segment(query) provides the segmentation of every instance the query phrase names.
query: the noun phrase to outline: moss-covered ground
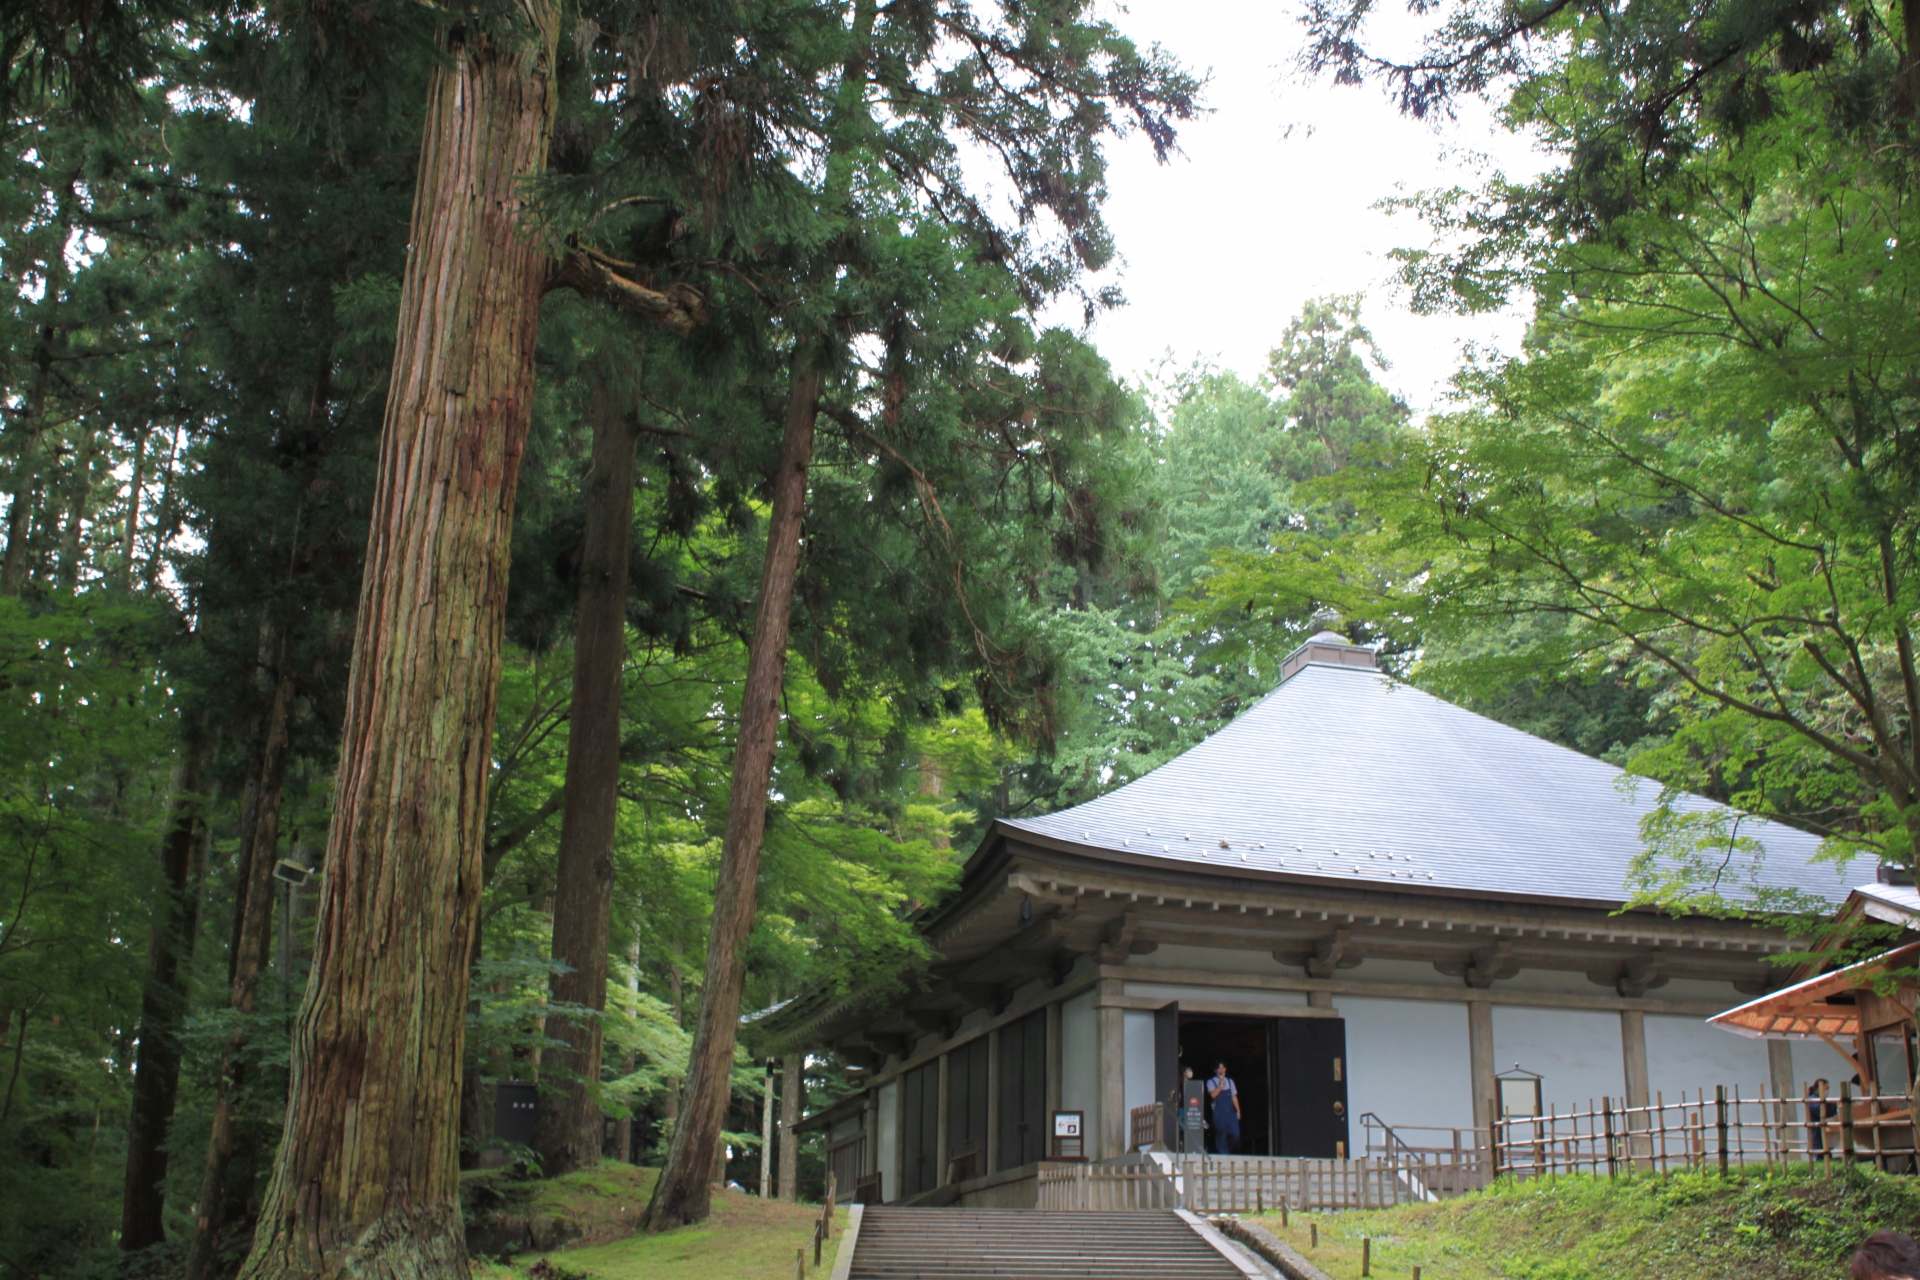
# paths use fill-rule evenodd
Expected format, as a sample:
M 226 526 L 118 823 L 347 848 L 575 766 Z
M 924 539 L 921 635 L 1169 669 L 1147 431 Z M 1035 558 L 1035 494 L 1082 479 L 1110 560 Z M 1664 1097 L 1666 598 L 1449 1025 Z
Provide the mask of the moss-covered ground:
M 1865 1171 L 1830 1175 L 1801 1168 L 1773 1175 L 1690 1173 L 1620 1179 L 1576 1177 L 1501 1186 L 1489 1192 L 1436 1204 L 1334 1214 L 1291 1214 L 1284 1229 L 1277 1213 L 1249 1218 L 1287 1241 L 1336 1280 L 1359 1280 L 1363 1238 L 1372 1240 L 1372 1276 L 1385 1280 L 1409 1280 L 1416 1265 L 1427 1280 L 1836 1280 L 1854 1248 L 1874 1229 L 1920 1230 L 1920 1180 Z M 1316 1225 L 1320 1244 L 1309 1241 Z
M 833 1237 L 823 1248 L 821 1265 L 816 1273 L 809 1244 L 820 1206 L 770 1201 L 732 1191 L 715 1193 L 711 1218 L 704 1224 L 655 1235 L 633 1233 L 650 1194 L 657 1171 L 612 1163 L 551 1181 L 517 1183 L 502 1175 L 469 1175 L 469 1184 L 484 1178 L 514 1224 L 525 1218 L 542 1240 L 561 1247 L 474 1253 L 475 1280 L 748 1280 L 794 1280 L 797 1252 L 804 1250 L 806 1280 L 828 1273 L 846 1213 L 836 1211 Z M 470 1185 L 468 1198 L 470 1215 L 476 1198 Z M 556 1227 L 555 1218 L 574 1224 L 568 1228 Z

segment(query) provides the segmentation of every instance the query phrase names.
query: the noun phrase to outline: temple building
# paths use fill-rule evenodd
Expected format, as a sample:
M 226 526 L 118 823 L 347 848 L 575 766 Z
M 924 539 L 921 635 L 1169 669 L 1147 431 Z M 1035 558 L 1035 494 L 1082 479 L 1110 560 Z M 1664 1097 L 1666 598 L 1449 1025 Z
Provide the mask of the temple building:
M 834 1051 L 865 1067 L 863 1091 L 805 1123 L 826 1130 L 839 1184 L 892 1203 L 948 1186 L 969 1203 L 1031 1203 L 1031 1168 L 1048 1153 L 1054 1112 L 1080 1112 L 1087 1159 L 1112 1159 L 1160 1136 L 1140 1126 L 1152 1104 L 1176 1094 L 1183 1068 L 1203 1077 L 1224 1061 L 1243 1094 L 1242 1153 L 1341 1158 L 1365 1152 L 1369 1126 L 1484 1127 L 1502 1076 L 1538 1079 L 1541 1106 L 1570 1109 L 1604 1096 L 1640 1102 L 1726 1083 L 1796 1093 L 1794 1045 L 1729 1036 L 1704 1020 L 1781 985 L 1787 975 L 1767 958 L 1790 948 L 1783 933 L 1751 923 L 1624 908 L 1630 863 L 1644 847 L 1640 824 L 1660 790 L 1607 764 L 1494 722 L 1384 675 L 1370 650 L 1323 631 L 1286 659 L 1279 687 L 1214 736 L 1154 772 L 1091 802 L 1041 818 L 997 822 L 966 863 L 960 889 L 919 924 L 937 960 L 909 994 L 878 1003 L 860 994 L 791 1003 L 768 1026 L 787 1051 Z M 1758 881 L 1841 903 L 1860 869 L 1811 864 L 1817 837 L 1747 816 L 1738 830 L 1765 846 Z

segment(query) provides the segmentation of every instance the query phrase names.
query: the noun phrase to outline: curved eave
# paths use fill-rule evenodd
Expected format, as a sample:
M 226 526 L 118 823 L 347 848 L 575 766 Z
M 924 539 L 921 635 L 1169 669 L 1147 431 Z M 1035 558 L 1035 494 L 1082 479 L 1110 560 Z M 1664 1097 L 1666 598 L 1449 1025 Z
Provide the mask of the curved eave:
M 1172 859 L 1044 835 L 997 820 L 992 834 L 963 872 L 963 883 L 992 841 L 1015 840 L 1042 849 L 1107 863 L 1182 875 L 1205 875 L 1211 878 L 1255 884 L 1354 889 L 1435 898 L 1489 900 L 1528 905 L 1616 911 L 1627 905 L 1624 898 L 1601 899 L 1573 896 L 1532 894 L 1461 887 L 1415 881 L 1382 881 L 1361 876 L 1340 876 L 1264 870 L 1250 866 L 1238 867 L 1185 859 Z M 1656 908 L 1634 908 L 1653 912 Z

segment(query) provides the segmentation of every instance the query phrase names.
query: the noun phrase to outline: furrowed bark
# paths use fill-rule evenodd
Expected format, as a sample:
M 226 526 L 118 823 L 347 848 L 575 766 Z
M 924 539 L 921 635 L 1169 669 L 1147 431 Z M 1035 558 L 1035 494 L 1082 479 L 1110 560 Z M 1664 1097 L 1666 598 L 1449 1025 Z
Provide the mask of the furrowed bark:
M 29 382 L 23 410 L 24 442 L 17 460 L 15 480 L 11 490 L 7 522 L 7 541 L 4 557 L 0 562 L 0 594 L 13 596 L 21 593 L 28 575 L 28 543 L 32 527 L 32 511 L 39 480 L 40 446 L 45 430 L 46 407 L 56 330 L 50 323 L 39 328 L 32 360 L 36 370 Z
M 186 1012 L 193 945 L 198 929 L 206 850 L 207 807 L 203 789 L 213 743 L 204 725 L 190 725 L 170 784 L 170 813 L 160 852 L 164 887 L 150 933 L 129 1124 L 120 1243 L 123 1251 L 136 1251 L 164 1241 L 163 1211 L 168 1160 L 167 1141 L 177 1098 L 181 1053 L 178 1037 Z
M 618 806 L 627 583 L 635 472 L 635 434 L 623 414 L 608 404 L 604 390 L 595 396 L 592 462 L 586 488 L 586 518 L 580 574 L 564 803 L 556 869 L 552 957 L 570 967 L 551 979 L 553 1001 L 605 1011 L 615 830 Z M 558 1045 L 550 1046 L 541 1075 L 558 1083 L 540 1092 L 533 1143 L 546 1176 L 556 1176 L 598 1163 L 601 1150 L 602 1113 L 593 1089 L 601 1074 L 603 1035 L 599 1017 L 560 1017 L 549 1029 Z
M 358 1280 L 463 1279 L 469 1269 L 457 1199 L 461 1070 L 472 944 L 480 901 L 485 802 L 495 716 L 514 493 L 530 415 L 535 331 L 548 264 L 521 225 L 528 178 L 542 172 L 552 127 L 559 6 L 549 0 L 521 0 L 513 30 L 460 23 L 432 76 L 362 588 L 310 977 L 294 1031 L 287 1120 L 243 1280 L 353 1276 Z
M 216 1248 L 228 1205 L 227 1179 L 234 1149 L 236 1100 L 245 1086 L 244 1054 L 249 1040 L 247 1019 L 255 1012 L 260 975 L 270 951 L 275 857 L 290 742 L 289 725 L 295 684 L 285 667 L 282 644 L 276 665 L 278 670 L 255 778 L 252 812 L 243 823 L 239 889 L 229 975 L 231 1008 L 242 1016 L 223 1048 L 210 1136 L 203 1169 L 186 1269 L 187 1280 L 207 1280 L 216 1269 Z
M 709 943 L 704 986 L 678 1124 L 648 1211 L 647 1229 L 653 1233 L 707 1218 L 711 1201 L 710 1171 L 730 1096 L 730 1079 L 745 972 L 745 944 L 753 925 L 769 785 L 780 721 L 780 699 L 815 426 L 823 383 L 814 343 L 803 342 L 794 353 L 781 450 L 773 479 L 770 521 L 753 628 Z

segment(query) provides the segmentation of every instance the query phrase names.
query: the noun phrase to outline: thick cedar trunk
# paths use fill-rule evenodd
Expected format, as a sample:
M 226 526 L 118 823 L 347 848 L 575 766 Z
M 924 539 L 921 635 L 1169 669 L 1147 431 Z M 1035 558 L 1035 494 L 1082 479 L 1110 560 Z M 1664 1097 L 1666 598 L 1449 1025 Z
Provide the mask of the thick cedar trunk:
M 780 701 L 815 425 L 823 382 L 814 345 L 804 341 L 794 354 L 782 447 L 773 480 L 769 528 L 752 633 L 701 1001 L 678 1124 L 648 1211 L 648 1231 L 661 1231 L 707 1218 L 710 1204 L 709 1171 L 730 1098 L 730 1080 L 745 973 L 745 945 L 752 926 L 769 787 L 780 720 Z
M 635 437 L 624 414 L 608 404 L 605 392 L 596 395 L 592 460 L 586 487 L 586 518 L 580 571 L 564 803 L 556 869 L 552 958 L 570 967 L 552 978 L 552 1000 L 599 1012 L 605 1010 L 615 829 L 617 816 L 628 566 L 635 469 Z M 560 1017 L 549 1031 L 553 1040 L 541 1074 L 554 1085 L 540 1092 L 533 1145 L 540 1154 L 544 1176 L 556 1176 L 598 1163 L 603 1119 L 594 1091 L 602 1066 L 602 1024 L 598 1017 Z
M 165 895 L 156 908 L 149 941 L 128 1132 L 120 1245 L 130 1252 L 164 1241 L 163 1213 L 168 1160 L 167 1141 L 177 1097 L 181 1057 L 178 1035 L 186 1013 L 193 944 L 198 930 L 206 844 L 207 809 L 203 789 L 213 742 L 202 726 L 190 726 L 171 780 L 169 819 L 160 852 Z
M 284 663 L 284 644 L 275 656 L 276 678 L 247 813 L 243 819 L 235 926 L 229 960 L 230 1006 L 241 1015 L 223 1049 L 214 1110 L 186 1269 L 187 1280 L 206 1280 L 215 1271 L 216 1249 L 228 1206 L 227 1178 L 234 1151 L 236 1099 L 245 1085 L 243 1056 L 249 1039 L 249 1017 L 255 1012 L 260 975 L 270 954 L 274 869 L 290 739 L 288 731 L 295 684 Z
M 528 179 L 542 171 L 551 133 L 558 6 L 545 0 L 521 0 L 517 26 L 456 25 L 450 51 L 432 75 L 370 529 L 309 982 L 294 1029 L 288 1113 L 250 1257 L 241 1274 L 248 1280 L 355 1275 L 362 1280 L 466 1277 L 468 1264 L 457 1197 L 461 1068 L 473 937 L 480 899 L 486 792 L 495 716 L 514 491 L 532 403 L 534 339 L 546 268 L 538 242 L 520 226 Z
M 45 431 L 46 407 L 56 330 L 50 323 L 39 328 L 33 358 L 35 370 L 30 379 L 22 416 L 25 441 L 16 464 L 17 472 L 11 492 L 7 522 L 7 540 L 4 558 L 0 563 L 0 595 L 19 595 L 28 576 L 28 545 L 32 527 L 32 512 L 39 483 L 40 444 Z

